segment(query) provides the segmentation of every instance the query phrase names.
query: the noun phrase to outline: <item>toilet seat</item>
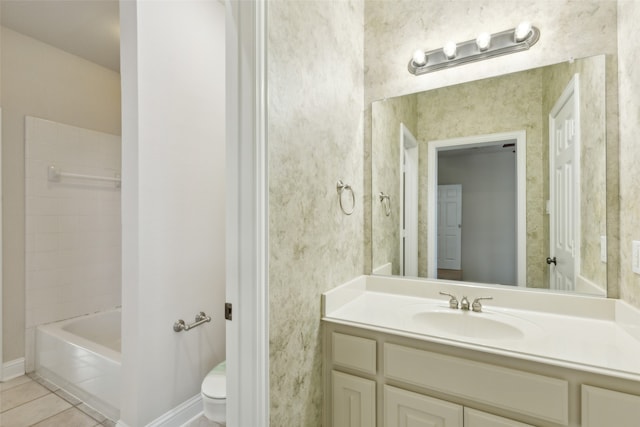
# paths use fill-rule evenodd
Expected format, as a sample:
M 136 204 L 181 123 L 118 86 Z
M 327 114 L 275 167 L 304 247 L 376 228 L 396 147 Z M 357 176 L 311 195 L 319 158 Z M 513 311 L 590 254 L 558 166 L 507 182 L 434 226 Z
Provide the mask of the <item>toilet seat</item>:
M 214 399 L 226 399 L 226 376 L 223 372 L 212 370 L 205 378 L 202 384 L 201 391 L 203 395 L 209 398 Z

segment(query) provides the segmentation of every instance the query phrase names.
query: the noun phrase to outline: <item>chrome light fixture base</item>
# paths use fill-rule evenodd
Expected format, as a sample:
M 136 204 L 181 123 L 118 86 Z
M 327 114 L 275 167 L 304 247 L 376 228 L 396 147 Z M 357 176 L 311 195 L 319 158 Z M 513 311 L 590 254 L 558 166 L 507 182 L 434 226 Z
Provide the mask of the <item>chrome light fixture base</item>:
M 479 49 L 476 39 L 470 40 L 457 44 L 456 56 L 452 59 L 448 59 L 442 48 L 429 51 L 425 53 L 426 59 L 426 63 L 420 66 L 414 63 L 413 58 L 409 60 L 408 68 L 409 72 L 415 75 L 420 75 L 453 67 L 464 64 L 517 52 L 527 50 L 539 40 L 540 32 L 537 27 L 531 27 L 530 33 L 521 41 L 516 41 L 515 28 L 497 33 L 491 35 L 490 46 L 484 50 Z

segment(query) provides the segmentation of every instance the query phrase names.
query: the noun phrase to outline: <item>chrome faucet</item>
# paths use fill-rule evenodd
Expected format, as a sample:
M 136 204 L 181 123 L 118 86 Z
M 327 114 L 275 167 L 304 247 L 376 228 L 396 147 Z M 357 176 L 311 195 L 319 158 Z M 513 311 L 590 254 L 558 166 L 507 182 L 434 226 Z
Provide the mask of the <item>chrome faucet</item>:
M 460 303 L 460 309 L 468 311 L 470 308 L 470 303 L 466 296 L 463 296 L 463 297 Z
M 475 299 L 472 304 L 472 310 L 475 312 L 482 312 L 482 304 L 479 302 L 482 300 L 491 300 L 494 298 L 490 297 L 481 297 Z
M 438 292 L 442 295 L 451 297 L 450 298 L 449 303 L 449 307 L 453 309 L 458 309 L 458 301 L 456 297 L 454 295 L 447 293 L 440 291 L 442 292 Z

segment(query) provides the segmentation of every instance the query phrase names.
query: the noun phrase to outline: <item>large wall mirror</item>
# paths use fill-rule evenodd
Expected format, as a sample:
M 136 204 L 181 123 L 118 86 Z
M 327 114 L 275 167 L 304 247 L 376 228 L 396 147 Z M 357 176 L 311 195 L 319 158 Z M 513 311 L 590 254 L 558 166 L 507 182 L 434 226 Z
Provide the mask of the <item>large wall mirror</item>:
M 463 84 L 377 101 L 372 106 L 372 273 L 455 280 L 606 295 L 606 141 L 607 133 L 605 56 L 601 55 Z

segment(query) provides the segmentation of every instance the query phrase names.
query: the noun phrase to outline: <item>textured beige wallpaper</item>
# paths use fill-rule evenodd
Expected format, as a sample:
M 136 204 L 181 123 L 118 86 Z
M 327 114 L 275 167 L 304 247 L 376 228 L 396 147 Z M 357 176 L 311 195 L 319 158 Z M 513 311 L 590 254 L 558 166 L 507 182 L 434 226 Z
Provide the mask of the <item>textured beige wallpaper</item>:
M 392 263 L 392 274 L 396 275 L 400 274 L 400 203 L 401 199 L 400 176 L 400 124 L 403 123 L 415 137 L 417 116 L 415 95 L 393 98 L 374 103 L 372 107 L 372 198 L 372 243 L 374 248 L 373 255 L 373 269 L 388 263 Z M 386 216 L 386 210 L 379 198 L 381 191 L 390 196 L 390 215 Z
M 583 0 L 579 1 L 561 0 L 486 0 L 480 1 L 458 0 L 423 0 L 381 1 L 367 0 L 365 4 L 365 66 L 366 102 L 484 78 L 565 61 L 569 59 L 616 52 L 616 2 L 608 0 Z M 526 18 L 541 30 L 541 37 L 537 44 L 528 51 L 415 77 L 407 71 L 407 65 L 413 51 L 417 49 L 429 50 L 441 47 L 447 40 L 463 41 L 473 39 L 482 31 L 493 33 L 512 28 Z
M 640 308 L 640 275 L 633 273 L 631 266 L 632 240 L 640 240 L 640 191 L 640 146 L 638 142 L 640 135 L 640 46 L 638 42 L 640 35 L 640 2 L 629 0 L 621 0 L 619 4 L 618 18 L 619 32 L 619 79 L 620 133 L 620 241 L 620 295 L 622 299 Z
M 321 424 L 322 400 L 320 310 L 321 294 L 363 273 L 363 85 L 363 1 L 269 1 L 267 14 L 268 36 L 268 88 L 269 223 L 270 388 L 270 426 L 317 426 Z M 336 189 L 337 178 L 353 186 L 357 198 L 354 214 L 348 217 L 340 211 Z M 347 195 L 344 203 L 351 203 Z

